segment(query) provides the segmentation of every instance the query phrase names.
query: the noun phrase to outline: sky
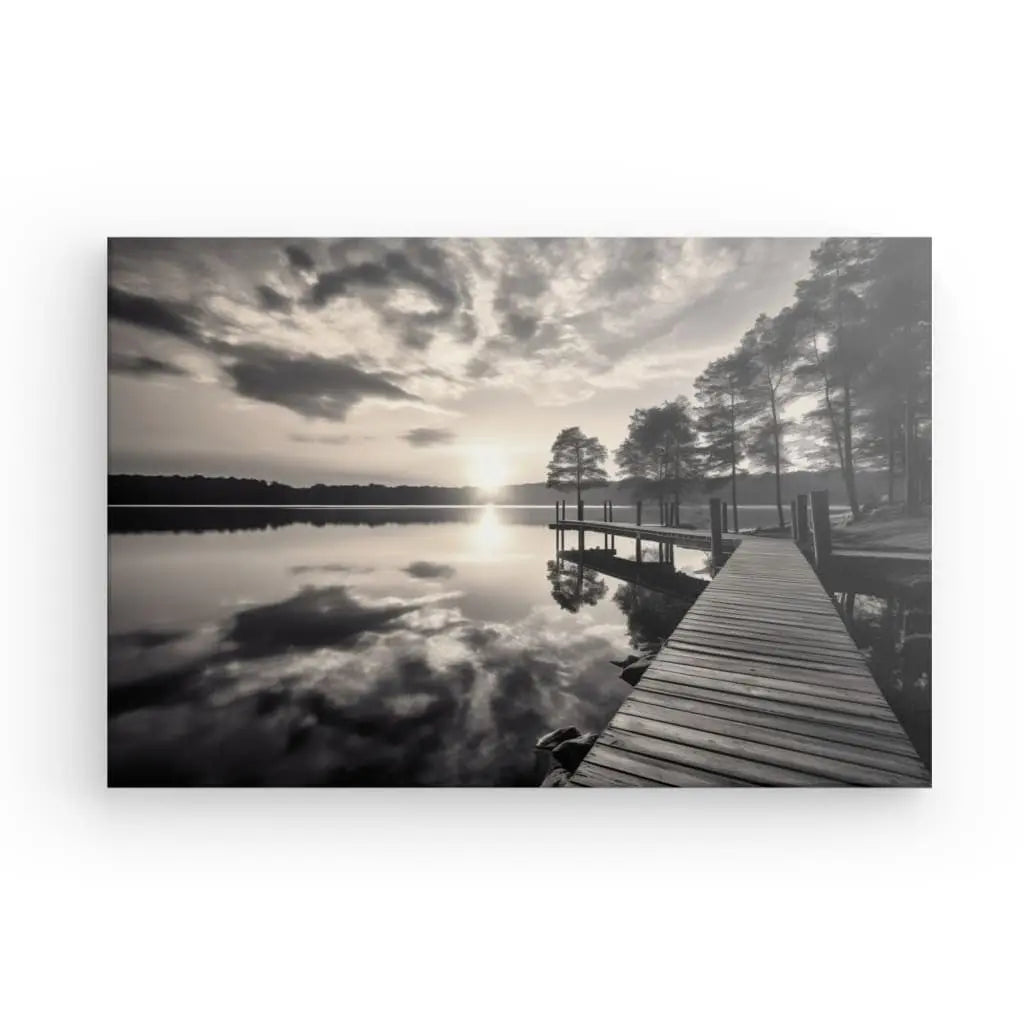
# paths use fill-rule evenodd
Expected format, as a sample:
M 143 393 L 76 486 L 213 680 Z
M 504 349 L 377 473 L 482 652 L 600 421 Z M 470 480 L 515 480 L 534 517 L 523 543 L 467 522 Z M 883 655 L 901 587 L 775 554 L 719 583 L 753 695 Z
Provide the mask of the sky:
M 562 427 L 578 426 L 613 450 L 624 437 L 631 411 L 683 395 L 692 399 L 694 380 L 710 361 L 732 350 L 760 312 L 774 314 L 790 301 L 818 239 L 112 239 L 109 246 L 110 472 L 254 477 L 294 484 L 375 482 L 490 487 L 543 480 L 552 441 Z

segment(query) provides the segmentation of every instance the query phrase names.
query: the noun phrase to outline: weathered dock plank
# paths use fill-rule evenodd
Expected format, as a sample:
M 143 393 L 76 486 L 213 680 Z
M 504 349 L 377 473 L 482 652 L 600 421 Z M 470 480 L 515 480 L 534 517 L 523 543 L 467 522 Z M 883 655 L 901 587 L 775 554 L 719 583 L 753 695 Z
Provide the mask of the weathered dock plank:
M 871 675 L 863 654 L 855 647 L 832 600 L 802 553 L 790 539 L 733 536 L 728 560 L 677 627 L 575 773 L 571 784 L 581 786 L 798 785 L 929 786 L 930 775 Z M 633 537 L 658 532 L 677 544 L 676 533 L 685 532 L 689 543 L 711 545 L 710 536 L 675 528 L 587 522 L 556 524 L 559 529 L 605 530 Z

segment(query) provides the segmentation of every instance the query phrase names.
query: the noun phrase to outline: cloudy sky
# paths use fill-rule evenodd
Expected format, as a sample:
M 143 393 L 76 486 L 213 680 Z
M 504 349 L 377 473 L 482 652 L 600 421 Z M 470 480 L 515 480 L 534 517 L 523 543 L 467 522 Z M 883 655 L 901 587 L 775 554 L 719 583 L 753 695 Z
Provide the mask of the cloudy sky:
M 252 476 L 298 484 L 320 481 L 494 485 L 542 480 L 551 442 L 563 426 L 578 425 L 612 449 L 622 440 L 631 410 L 692 392 L 693 380 L 708 362 L 733 347 L 760 312 L 774 313 L 791 299 L 795 281 L 806 273 L 815 239 L 510 239 L 120 240 L 110 242 L 110 471 Z

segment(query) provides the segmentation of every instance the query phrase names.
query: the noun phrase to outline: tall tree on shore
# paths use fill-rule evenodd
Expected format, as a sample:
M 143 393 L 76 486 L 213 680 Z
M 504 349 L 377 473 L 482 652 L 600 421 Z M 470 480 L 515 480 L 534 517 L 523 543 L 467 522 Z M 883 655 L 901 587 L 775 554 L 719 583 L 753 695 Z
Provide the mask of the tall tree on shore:
M 929 239 L 895 238 L 880 241 L 870 266 L 865 296 L 873 345 L 865 376 L 866 401 L 872 416 L 866 442 L 885 443 L 890 480 L 890 502 L 897 444 L 901 443 L 907 514 L 915 514 L 919 509 L 923 481 L 918 428 L 920 419 L 930 419 L 931 349 L 931 248 Z
M 701 437 L 701 452 L 705 481 L 712 482 L 726 473 L 730 478 L 734 533 L 739 531 L 737 492 L 737 474 L 740 461 L 745 455 L 748 441 L 747 423 L 751 419 L 754 409 L 750 393 L 754 370 L 749 350 L 740 346 L 731 353 L 712 362 L 695 380 L 695 392 L 698 409 L 697 428 Z
M 767 466 L 773 471 L 775 479 L 775 493 L 779 527 L 785 528 L 781 479 L 783 466 L 788 464 L 784 449 L 784 435 L 789 425 L 785 415 L 787 406 L 794 394 L 795 370 L 800 360 L 799 327 L 801 314 L 792 307 L 786 307 L 773 318 L 760 313 L 753 327 L 744 338 L 742 348 L 748 352 L 752 370 L 748 392 L 751 402 L 760 410 L 753 425 L 747 451 L 754 460 Z
M 560 490 L 575 490 L 578 510 L 582 519 L 583 490 L 608 484 L 608 476 L 603 464 L 607 458 L 607 450 L 596 437 L 587 436 L 576 426 L 563 429 L 552 444 L 550 461 L 547 466 L 546 486 Z
M 615 458 L 624 474 L 633 480 L 636 494 L 653 493 L 663 502 L 671 494 L 677 502 L 682 492 L 700 477 L 700 469 L 696 434 L 688 403 L 684 397 L 656 406 L 635 410 L 631 417 L 626 438 L 615 451 Z
M 860 514 L 855 471 L 855 389 L 862 379 L 870 358 L 870 336 L 864 292 L 878 243 L 874 240 L 829 238 L 811 253 L 811 275 L 797 284 L 797 303 L 793 313 L 795 329 L 805 338 L 805 359 L 797 371 L 811 391 L 819 396 L 819 406 L 808 419 L 823 425 L 842 474 L 851 512 L 855 518 Z

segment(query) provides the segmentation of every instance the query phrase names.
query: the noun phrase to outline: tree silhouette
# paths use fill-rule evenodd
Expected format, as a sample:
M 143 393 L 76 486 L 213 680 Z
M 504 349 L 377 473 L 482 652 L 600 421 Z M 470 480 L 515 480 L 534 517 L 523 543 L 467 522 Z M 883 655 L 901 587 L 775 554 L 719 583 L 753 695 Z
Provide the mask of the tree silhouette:
M 773 318 L 761 314 L 745 337 L 742 347 L 748 350 L 752 371 L 748 392 L 751 401 L 759 410 L 751 433 L 748 451 L 754 461 L 767 466 L 775 473 L 775 495 L 779 528 L 785 527 L 781 482 L 782 466 L 788 463 L 783 448 L 784 435 L 789 424 L 785 417 L 786 407 L 794 394 L 794 372 L 800 358 L 799 333 L 800 314 L 792 307 L 787 307 Z
M 829 238 L 811 253 L 812 273 L 797 285 L 797 308 L 793 318 L 799 323 L 806 342 L 807 357 L 798 371 L 819 396 L 819 406 L 810 422 L 824 423 L 843 477 L 849 505 L 854 518 L 860 514 L 855 471 L 855 390 L 869 362 L 871 333 L 867 321 L 867 307 L 863 297 L 871 261 L 877 249 L 876 240 Z
M 563 429 L 552 444 L 550 460 L 547 467 L 547 487 L 562 490 L 575 489 L 578 509 L 582 510 L 582 494 L 585 489 L 607 485 L 608 477 L 603 465 L 607 457 L 607 449 L 594 437 L 588 437 L 576 426 Z
M 866 413 L 863 432 L 864 447 L 884 448 L 889 478 L 889 499 L 892 503 L 897 447 L 901 441 L 907 513 L 917 512 L 925 478 L 923 449 L 930 420 L 931 360 L 931 306 L 930 245 L 927 240 L 894 238 L 880 241 L 870 267 L 865 297 L 874 344 L 862 385 Z M 920 439 L 918 427 L 923 419 L 926 435 Z
M 728 355 L 714 361 L 695 380 L 695 393 L 699 404 L 697 426 L 702 438 L 701 451 L 705 479 L 710 482 L 725 472 L 730 477 L 734 533 L 739 531 L 736 478 L 740 460 L 745 456 L 748 439 L 746 424 L 752 417 L 756 408 L 750 393 L 754 370 L 749 350 L 741 346 Z
M 648 408 L 635 410 L 630 419 L 627 435 L 615 452 L 615 458 L 623 472 L 631 479 L 638 494 L 655 493 L 662 501 L 671 493 L 679 500 L 680 492 L 701 478 L 701 467 L 696 434 L 687 401 L 680 397 L 672 401 Z
M 551 587 L 551 597 L 561 608 L 574 614 L 584 605 L 594 606 L 607 594 L 607 585 L 596 570 L 585 566 L 580 562 L 567 564 L 561 559 L 546 561 L 546 575 Z
M 612 599 L 625 616 L 627 632 L 632 646 L 637 649 L 658 648 L 671 634 L 693 603 L 693 596 L 676 598 L 663 595 L 638 584 L 623 584 L 616 589 Z
M 784 522 L 781 483 L 787 448 L 800 443 L 803 457 L 817 469 L 838 468 L 853 516 L 861 514 L 856 468 L 887 468 L 890 503 L 898 465 L 905 476 L 906 511 L 912 515 L 929 493 L 931 400 L 931 252 L 929 239 L 880 239 L 828 238 L 811 252 L 811 272 L 795 286 L 795 301 L 773 316 L 762 314 L 743 337 L 738 351 L 748 360 L 749 377 L 739 370 L 736 352 L 709 365 L 696 381 L 705 470 L 709 478 L 728 470 L 734 481 L 733 503 L 736 508 L 735 477 L 744 458 L 768 466 L 775 475 L 775 498 L 780 524 Z M 789 401 L 801 394 L 817 399 L 798 425 L 785 417 Z M 630 434 L 620 451 L 639 467 L 642 445 L 632 445 L 639 409 L 630 424 Z

